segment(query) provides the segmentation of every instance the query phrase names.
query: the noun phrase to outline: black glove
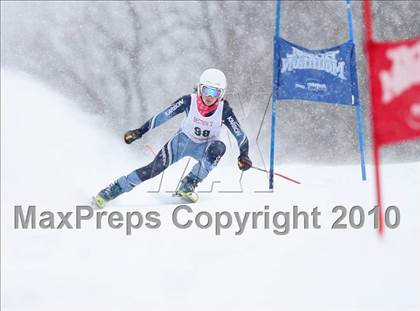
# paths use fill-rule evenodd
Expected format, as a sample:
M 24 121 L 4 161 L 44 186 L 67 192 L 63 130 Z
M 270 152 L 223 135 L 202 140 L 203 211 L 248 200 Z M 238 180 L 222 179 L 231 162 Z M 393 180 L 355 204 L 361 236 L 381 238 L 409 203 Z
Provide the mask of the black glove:
M 247 170 L 252 167 L 252 162 L 248 156 L 249 155 L 240 155 L 238 158 L 238 165 L 239 169 L 243 171 Z
M 127 131 L 124 135 L 124 141 L 128 144 L 130 144 L 136 140 L 142 137 L 143 135 L 143 133 L 138 129 L 134 130 Z

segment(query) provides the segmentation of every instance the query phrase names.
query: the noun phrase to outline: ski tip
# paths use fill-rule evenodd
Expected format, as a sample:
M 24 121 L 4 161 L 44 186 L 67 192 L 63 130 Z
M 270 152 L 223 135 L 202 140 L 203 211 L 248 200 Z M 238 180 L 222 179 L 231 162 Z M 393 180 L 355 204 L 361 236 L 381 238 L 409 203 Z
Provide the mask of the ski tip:
M 101 209 L 103 209 L 104 208 L 106 204 L 106 200 L 101 197 L 102 196 L 97 195 L 95 196 L 93 196 L 91 200 L 91 206 L 94 207 Z
M 188 203 L 195 203 L 198 201 L 199 197 L 197 193 L 193 192 L 177 192 L 173 195 L 181 198 Z

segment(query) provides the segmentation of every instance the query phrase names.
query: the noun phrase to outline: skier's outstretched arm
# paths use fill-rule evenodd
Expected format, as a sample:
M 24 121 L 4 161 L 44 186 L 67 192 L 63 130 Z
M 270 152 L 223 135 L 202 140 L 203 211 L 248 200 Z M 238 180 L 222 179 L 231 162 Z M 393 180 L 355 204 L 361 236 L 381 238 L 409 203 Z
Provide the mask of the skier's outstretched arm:
M 191 99 L 191 95 L 185 95 L 177 100 L 164 110 L 154 116 L 150 119 L 138 129 L 128 131 L 124 136 L 124 139 L 127 144 L 129 144 L 136 140 L 140 138 L 146 133 L 150 130 L 159 126 L 175 116 L 185 111 L 189 108 Z
M 232 109 L 227 101 L 225 101 L 223 113 L 223 122 L 228 128 L 236 140 L 238 145 L 240 154 L 238 158 L 238 165 L 239 169 L 243 170 L 247 170 L 252 166 L 252 162 L 248 156 L 249 148 L 249 144 L 247 136 L 241 127 Z

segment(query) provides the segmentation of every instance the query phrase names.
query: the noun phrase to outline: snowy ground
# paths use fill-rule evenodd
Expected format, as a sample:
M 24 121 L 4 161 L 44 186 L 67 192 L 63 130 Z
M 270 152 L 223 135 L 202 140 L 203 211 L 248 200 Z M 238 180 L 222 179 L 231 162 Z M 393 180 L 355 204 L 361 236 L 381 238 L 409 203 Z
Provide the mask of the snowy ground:
M 214 222 L 208 229 L 199 229 L 194 223 L 189 229 L 178 229 L 171 221 L 172 212 L 181 203 L 166 192 L 174 189 L 187 161 L 181 161 L 165 173 L 160 193 L 149 193 L 159 188 L 160 176 L 110 204 L 106 211 L 139 212 L 144 215 L 152 210 L 160 214 L 161 227 L 152 230 L 144 225 L 127 235 L 124 228 L 112 229 L 104 223 L 102 230 L 96 230 L 94 220 L 84 223 L 81 229 L 14 229 L 14 206 L 36 205 L 38 217 L 42 211 L 74 212 L 76 205 L 86 205 L 91 195 L 114 179 L 151 160 L 151 152 L 126 145 L 98 119 L 85 114 L 60 96 L 24 75 L 2 71 L 1 100 L 1 306 L 2 310 L 131 310 L 153 309 L 202 310 L 219 308 L 231 310 L 419 310 L 419 249 L 420 163 L 386 165 L 383 169 L 384 201 L 386 206 L 396 205 L 401 213 L 401 222 L 397 229 L 386 229 L 384 238 L 380 240 L 372 227 L 373 217 L 367 213 L 374 206 L 372 167 L 368 168 L 368 182 L 361 182 L 358 166 L 327 167 L 323 166 L 280 166 L 279 172 L 302 181 L 300 186 L 278 178 L 275 193 L 254 192 L 267 189 L 266 174 L 256 171 L 247 171 L 242 178 L 243 193 L 226 193 L 222 190 L 240 191 L 239 173 L 232 158 L 226 157 L 199 190 L 208 191 L 215 180 L 213 193 L 200 193 L 201 199 L 193 208 L 193 214 L 181 213 L 179 219 L 184 222 L 205 210 L 215 217 L 217 212 L 227 211 L 243 217 L 246 212 L 268 212 L 267 230 L 261 217 L 253 230 L 249 222 L 242 235 L 234 235 L 238 228 L 234 217 L 231 227 L 216 235 Z M 303 229 L 303 220 L 299 220 L 299 228 L 282 235 L 274 234 L 273 214 L 280 211 L 292 213 L 294 205 L 309 213 L 318 206 L 320 229 Z M 343 205 L 348 209 L 359 204 L 366 214 L 365 225 L 360 229 L 330 229 L 338 215 L 331 212 L 335 205 Z M 350 223 L 347 215 L 343 223 Z

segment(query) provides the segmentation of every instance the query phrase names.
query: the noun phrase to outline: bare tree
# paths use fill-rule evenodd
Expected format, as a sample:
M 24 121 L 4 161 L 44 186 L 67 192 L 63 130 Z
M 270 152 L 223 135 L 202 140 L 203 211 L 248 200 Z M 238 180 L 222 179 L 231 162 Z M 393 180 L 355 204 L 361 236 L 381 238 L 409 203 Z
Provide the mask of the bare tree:
M 2 65 L 6 64 L 31 72 L 59 89 L 91 112 L 99 114 L 120 130 L 138 126 L 158 110 L 162 109 L 177 97 L 191 90 L 202 70 L 209 67 L 221 68 L 228 75 L 229 84 L 227 96 L 252 140 L 257 133 L 252 129 L 258 128 L 271 91 L 275 2 L 251 1 L 149 2 L 125 1 L 121 2 L 68 2 L 64 3 L 36 2 L 2 2 Z M 299 101 L 284 101 L 279 104 L 278 124 L 281 158 L 322 161 L 349 159 L 358 160 L 355 111 L 347 107 L 304 103 Z M 347 40 L 347 22 L 344 1 L 282 1 L 282 36 L 291 41 L 309 48 L 325 48 L 337 45 Z M 416 14 L 420 6 L 418 1 L 376 1 L 373 6 L 375 35 L 377 39 L 396 39 L 419 35 L 420 29 Z M 360 2 L 353 2 L 354 23 L 360 91 L 363 105 L 366 138 L 370 138 L 366 73 L 362 37 L 363 26 Z M 261 136 L 268 148 L 270 119 L 266 117 Z M 398 148 L 404 154 L 418 154 L 419 143 Z M 167 125 L 166 129 L 173 130 L 175 125 Z

